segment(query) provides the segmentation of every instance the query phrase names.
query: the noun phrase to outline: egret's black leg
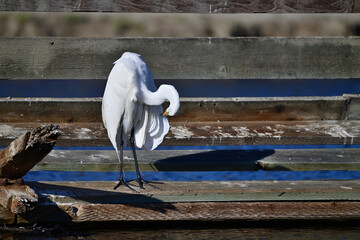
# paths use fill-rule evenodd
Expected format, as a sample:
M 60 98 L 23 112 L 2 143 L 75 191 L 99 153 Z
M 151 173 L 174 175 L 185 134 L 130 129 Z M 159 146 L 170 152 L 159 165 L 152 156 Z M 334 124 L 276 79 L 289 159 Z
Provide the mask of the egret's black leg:
M 120 176 L 118 184 L 114 187 L 114 191 L 115 190 L 121 185 L 123 185 L 136 192 L 138 192 L 130 186 L 125 180 L 124 182 L 123 171 L 123 141 L 121 140 L 120 144 L 119 149 L 116 153 L 119 160 L 120 166 Z
M 134 160 L 135 164 L 136 172 L 137 176 L 137 180 L 139 184 L 139 187 L 143 189 L 143 181 L 141 176 L 137 159 L 135 147 L 135 143 L 134 128 L 133 128 L 130 135 L 130 139 L 129 139 L 132 150 Z
M 136 171 L 137 177 L 137 182 L 139 183 L 139 187 L 143 189 L 144 189 L 143 185 L 144 183 L 154 188 L 156 188 L 160 190 L 164 190 L 163 189 L 159 187 L 149 183 L 151 183 L 152 182 L 143 179 L 140 172 L 137 158 L 136 153 L 135 147 L 135 143 L 134 128 L 133 128 L 130 135 L 130 139 L 129 139 L 132 150 L 134 160 L 135 164 Z

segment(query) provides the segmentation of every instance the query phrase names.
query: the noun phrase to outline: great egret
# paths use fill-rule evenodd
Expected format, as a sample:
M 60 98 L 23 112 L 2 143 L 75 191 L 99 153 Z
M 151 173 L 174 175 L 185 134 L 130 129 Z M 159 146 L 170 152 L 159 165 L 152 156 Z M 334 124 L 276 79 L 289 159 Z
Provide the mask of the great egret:
M 157 89 L 154 82 L 152 73 L 139 54 L 126 52 L 118 60 L 114 62 L 114 66 L 111 71 L 108 78 L 103 98 L 102 107 L 102 115 L 103 121 L 108 133 L 109 138 L 116 151 L 120 166 L 120 176 L 119 183 L 113 188 L 115 189 L 122 184 L 132 189 L 123 178 L 123 150 L 126 145 L 128 137 L 131 146 L 134 159 L 139 187 L 143 189 L 143 183 L 149 183 L 143 179 L 140 173 L 136 155 L 135 146 L 147 150 L 153 150 L 162 142 L 164 137 L 169 132 L 169 124 L 166 116 L 172 116 L 177 113 L 180 105 L 179 95 L 176 89 L 171 85 L 162 85 Z M 167 100 L 171 103 L 164 113 L 161 104 Z

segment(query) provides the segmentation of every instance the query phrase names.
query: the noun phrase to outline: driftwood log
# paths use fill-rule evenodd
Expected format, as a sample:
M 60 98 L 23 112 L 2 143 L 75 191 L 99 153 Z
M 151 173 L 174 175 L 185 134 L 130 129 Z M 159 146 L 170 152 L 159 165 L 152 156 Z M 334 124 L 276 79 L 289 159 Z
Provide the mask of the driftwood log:
M 23 184 L 22 177 L 27 174 L 27 172 L 39 162 L 52 150 L 57 140 L 60 135 L 59 126 L 48 125 L 50 126 L 38 127 L 32 131 L 25 133 L 15 140 L 6 148 L 0 152 L 0 204 L 14 213 L 24 213 L 34 208 L 38 200 L 37 194 L 29 187 Z
M 60 135 L 59 127 L 51 125 L 44 127 L 38 127 L 31 132 L 27 132 L 22 135 L 18 138 L 13 141 L 9 146 L 0 153 L 0 178 L 5 178 L 13 180 L 18 179 L 22 177 L 33 167 L 39 162 L 51 151 Z

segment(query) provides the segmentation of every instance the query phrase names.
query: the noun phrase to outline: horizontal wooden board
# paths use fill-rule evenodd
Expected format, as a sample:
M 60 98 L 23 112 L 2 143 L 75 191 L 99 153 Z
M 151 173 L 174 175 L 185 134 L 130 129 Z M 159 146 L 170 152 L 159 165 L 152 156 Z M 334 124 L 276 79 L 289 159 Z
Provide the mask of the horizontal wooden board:
M 347 170 L 360 171 L 360 151 L 357 149 L 277 149 L 275 150 L 167 150 L 145 151 L 136 151 L 141 171 L 228 171 L 281 170 L 302 171 L 317 170 Z M 119 172 L 119 163 L 115 151 L 105 150 L 54 150 L 32 169 L 32 171 L 86 171 Z M 132 154 L 129 149 L 124 152 L 124 171 L 135 171 L 135 168 Z
M 329 79 L 344 78 L 360 78 L 360 39 L 356 37 L 325 37 L 295 38 L 291 37 L 207 38 L 113 38 L 109 39 L 99 38 L 51 38 L 0 38 L 0 79 L 106 79 L 112 67 L 112 63 L 116 60 L 126 51 L 136 52 L 142 55 L 157 79 L 283 79 L 298 79 L 325 78 Z
M 306 149 L 302 150 L 296 149 L 287 149 L 285 150 L 275 150 L 274 154 L 259 160 L 256 162 L 260 165 L 260 169 L 266 170 L 277 171 L 287 170 L 294 171 L 306 171 L 337 170 L 360 171 L 360 153 L 359 149 Z
M 141 221 L 197 220 L 247 220 L 314 219 L 339 220 L 360 219 L 360 186 L 359 181 L 305 181 L 283 182 L 259 181 L 242 181 L 240 182 L 165 182 L 161 185 L 163 191 L 149 187 L 137 193 L 121 186 L 116 192 L 112 189 L 116 182 L 35 182 L 29 184 L 39 196 L 39 206 L 34 211 L 19 216 L 18 221 L 22 223 L 45 222 L 60 222 Z
M 82 2 L 71 0 L 60 0 L 62 1 L 51 0 L 46 2 L 39 0 L 28 0 L 25 2 L 18 0 L 6 1 L 8 0 L 0 0 L 0 11 L 15 11 L 66 12 L 126 12 L 169 13 L 260 13 L 341 13 L 347 12 L 351 13 L 360 11 L 357 5 L 358 0 L 331 0 L 325 1 L 317 0 L 305 1 L 285 0 L 281 1 L 277 0 L 267 0 L 263 1 L 259 0 L 251 1 L 239 0 L 235 1 L 233 0 L 225 1 L 215 0 L 217 1 L 203 0 L 198 1 L 192 0 L 178 1 L 174 0 L 166 1 L 158 0 L 149 2 L 147 1 L 116 1 L 104 0 L 99 2 L 94 0 Z
M 166 203 L 183 202 L 203 202 L 246 201 L 305 201 L 303 200 L 316 201 L 326 200 L 335 201 L 360 201 L 360 184 L 358 180 L 353 180 L 349 181 L 218 181 L 201 181 L 181 182 L 177 181 L 163 182 L 160 184 L 154 183 L 154 185 L 160 186 L 162 190 L 145 185 L 145 190 L 141 190 L 137 193 L 121 185 L 117 190 L 112 190 L 117 182 L 31 182 L 27 183 L 36 193 L 39 197 L 39 204 L 106 204 L 141 203 L 151 203 L 162 202 Z M 133 182 L 134 188 L 137 189 L 136 182 Z
M 345 96 L 323 97 L 281 97 L 237 98 L 181 98 L 180 110 L 175 117 L 169 117 L 170 122 L 183 122 L 190 121 L 194 122 L 223 121 L 292 121 L 315 120 L 360 120 L 360 115 L 358 114 L 360 107 L 360 99 L 359 95 L 347 95 Z M 102 122 L 101 111 L 101 104 L 102 98 L 0 98 L 0 122 L 8 123 L 23 122 L 50 122 L 59 123 Z M 168 103 L 164 103 L 162 107 L 167 108 Z
M 239 170 L 251 171 L 257 169 L 256 160 L 274 152 L 272 150 L 266 151 L 243 151 L 231 150 L 223 151 L 201 150 L 157 150 L 155 151 L 137 151 L 137 157 L 139 161 L 139 166 L 142 171 L 234 171 L 241 171 Z M 105 150 L 54 150 L 32 169 L 32 171 L 98 171 L 103 172 L 107 171 L 114 172 L 119 172 L 119 162 L 117 157 L 115 151 Z M 129 149 L 124 152 L 124 171 L 135 171 L 133 156 Z
M 360 202 L 356 201 L 347 202 L 321 202 L 213 202 L 175 203 L 171 204 L 167 203 L 137 204 L 79 204 L 45 205 L 41 205 L 36 209 L 29 213 L 20 215 L 16 221 L 20 224 L 27 224 L 42 223 L 46 224 L 53 223 L 94 223 L 98 226 L 99 222 L 140 222 L 140 227 L 147 222 L 155 223 L 153 222 L 186 221 L 220 221 L 232 220 L 249 221 L 308 220 L 336 221 L 359 220 L 360 216 Z
M 165 137 L 162 145 L 174 146 L 205 145 L 299 145 L 308 144 L 345 145 L 360 144 L 360 126 L 359 121 L 274 121 L 264 122 L 260 121 L 248 122 L 223 122 L 173 122 L 169 132 Z M 57 146 L 111 146 L 106 130 L 101 123 L 62 123 L 59 128 L 63 135 L 58 139 Z M 23 133 L 43 124 L 35 123 L 5 123 L 0 125 L 0 146 L 6 146 L 13 140 L 18 137 Z

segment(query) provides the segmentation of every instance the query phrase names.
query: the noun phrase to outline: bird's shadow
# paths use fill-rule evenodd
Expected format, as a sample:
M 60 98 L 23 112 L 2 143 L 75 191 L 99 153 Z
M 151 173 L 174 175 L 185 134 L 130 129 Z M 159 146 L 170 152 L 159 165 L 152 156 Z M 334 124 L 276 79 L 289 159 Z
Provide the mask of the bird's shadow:
M 211 150 L 213 151 L 208 151 L 184 155 L 178 156 L 169 157 L 155 161 L 154 164 L 155 168 L 159 171 L 254 171 L 259 170 L 258 160 L 264 159 L 266 157 L 274 154 L 275 150 Z
M 171 203 L 164 202 L 156 198 L 147 195 L 136 193 L 126 193 L 118 191 L 107 191 L 83 187 L 67 186 L 56 184 L 51 184 L 51 182 L 29 182 L 28 185 L 35 191 L 39 198 L 38 204 L 40 206 L 25 214 L 21 214 L 20 216 L 29 222 L 43 222 L 45 218 L 49 223 L 53 222 L 55 223 L 72 222 L 75 215 L 76 217 L 78 209 L 71 203 L 86 204 L 101 204 L 105 205 L 110 204 L 121 204 L 136 208 L 144 208 L 164 214 L 169 210 L 176 211 L 176 207 Z M 69 202 L 68 206 L 73 205 L 71 210 L 74 214 L 69 215 L 69 211 L 66 212 L 57 206 L 57 204 L 65 204 Z M 56 216 L 56 218 L 52 218 L 48 216 Z M 53 200 L 55 196 L 57 199 Z

